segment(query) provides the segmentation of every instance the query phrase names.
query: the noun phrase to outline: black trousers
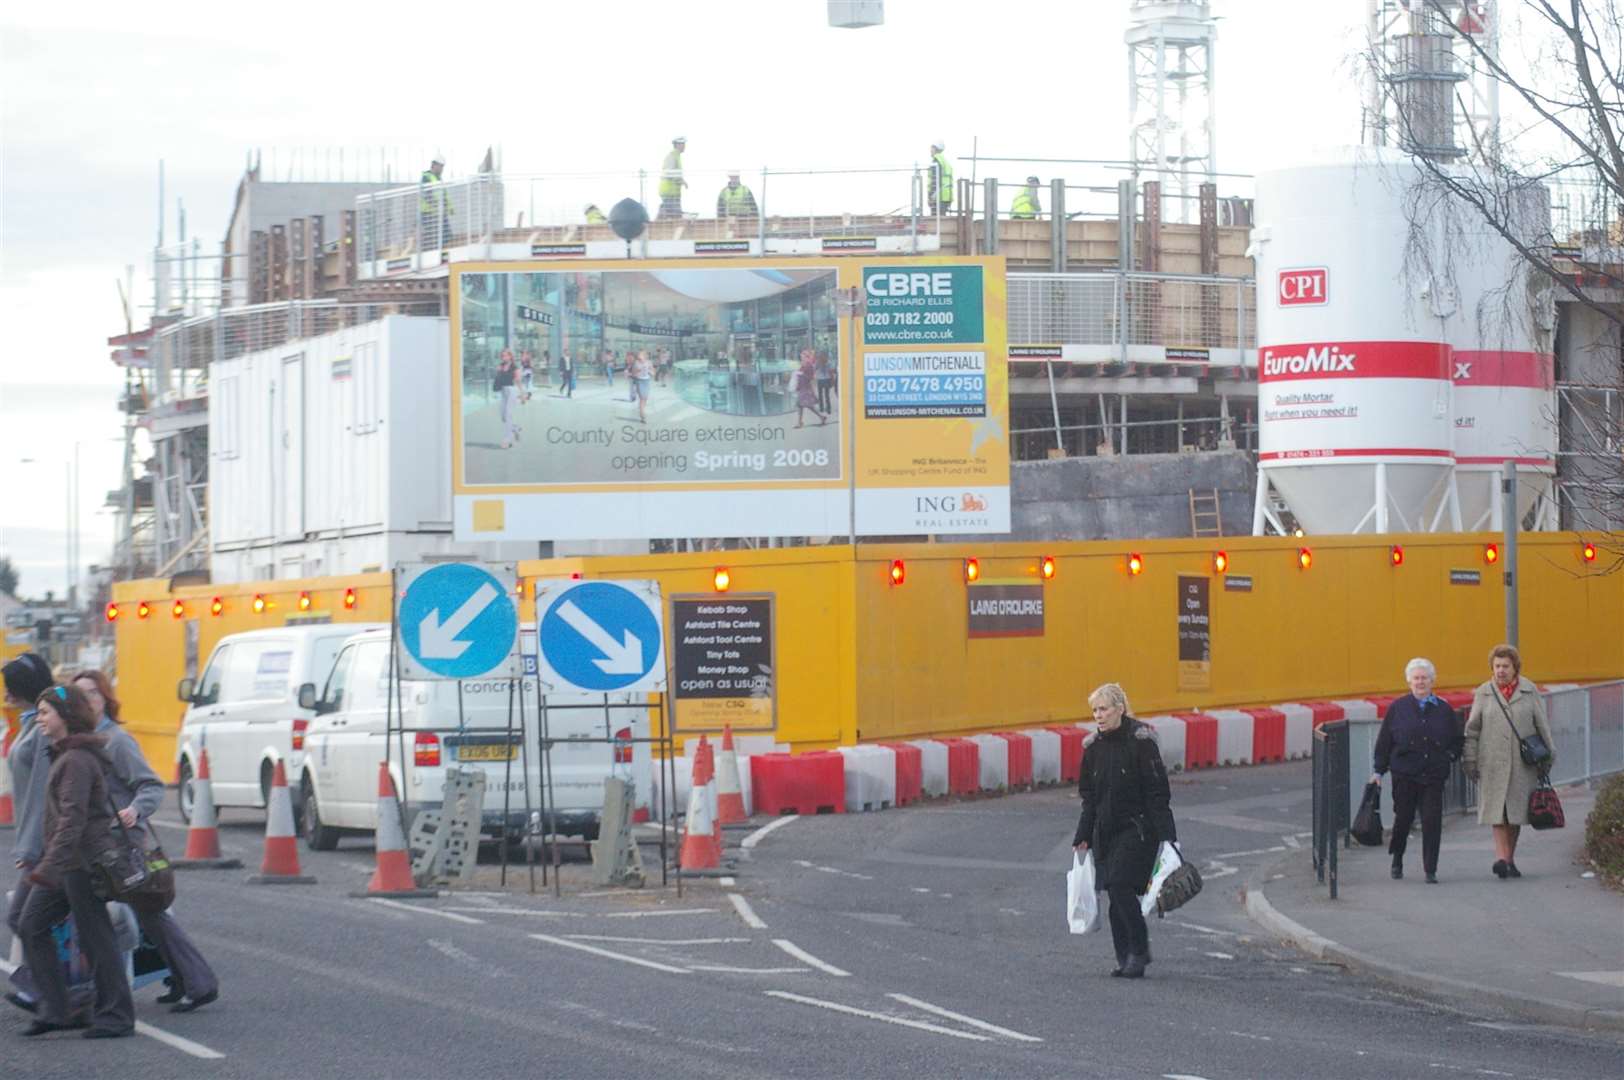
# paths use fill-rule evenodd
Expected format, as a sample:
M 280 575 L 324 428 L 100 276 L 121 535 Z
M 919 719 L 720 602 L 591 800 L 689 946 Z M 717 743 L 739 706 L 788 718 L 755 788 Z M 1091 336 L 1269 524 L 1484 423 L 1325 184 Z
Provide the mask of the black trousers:
M 1426 873 L 1436 873 L 1440 846 L 1444 781 L 1429 781 L 1404 777 L 1394 772 L 1392 779 L 1392 790 L 1394 817 L 1389 849 L 1395 863 L 1400 862 L 1405 854 L 1408 836 L 1418 808 L 1421 813 L 1423 868 Z
M 1140 898 L 1130 886 L 1114 886 L 1107 889 L 1109 901 L 1109 919 L 1115 951 L 1120 964 L 1130 955 L 1148 956 L 1148 929 L 1140 907 Z
M 162 955 L 173 977 L 189 996 L 196 998 L 218 990 L 218 981 L 215 973 L 169 912 L 146 912 L 136 911 L 137 920 L 143 935 Z
M 91 965 L 95 991 L 91 1020 L 94 1027 L 123 1031 L 134 1027 L 134 1008 L 124 964 L 104 902 L 93 895 L 89 872 L 79 870 L 65 872 L 60 888 L 33 887 L 25 903 L 19 919 L 19 936 L 40 1000 L 40 1020 L 61 1024 L 70 1020 L 69 988 L 52 933 L 52 926 L 71 912 L 77 943 Z

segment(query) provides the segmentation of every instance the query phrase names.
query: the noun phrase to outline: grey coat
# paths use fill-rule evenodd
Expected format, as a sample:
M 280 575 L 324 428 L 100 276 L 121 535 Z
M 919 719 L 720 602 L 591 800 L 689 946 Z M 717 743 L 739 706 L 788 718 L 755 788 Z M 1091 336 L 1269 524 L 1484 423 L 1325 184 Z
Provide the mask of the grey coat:
M 17 862 L 30 866 L 38 862 L 43 854 L 45 809 L 50 763 L 47 753 L 50 745 L 35 717 L 35 712 L 31 710 L 23 714 L 20 732 L 12 746 L 7 760 L 12 771 L 15 829 L 12 855 Z
M 1478 784 L 1479 824 L 1526 825 L 1528 796 L 1538 787 L 1539 772 L 1522 762 L 1517 738 L 1539 733 L 1554 753 L 1548 768 L 1554 766 L 1555 745 L 1547 720 L 1543 699 L 1530 679 L 1519 677 L 1519 685 L 1507 703 L 1491 679 L 1477 687 L 1466 726 L 1463 765 L 1466 775 Z M 1503 711 L 1496 698 L 1507 707 Z
M 164 784 L 146 761 L 135 738 L 115 722 L 104 716 L 94 732 L 106 739 L 105 753 L 111 764 L 107 777 L 109 793 L 117 810 L 132 807 L 136 810 L 138 822 L 149 834 L 149 843 L 156 842 L 156 837 L 147 821 L 162 804 L 165 792 Z

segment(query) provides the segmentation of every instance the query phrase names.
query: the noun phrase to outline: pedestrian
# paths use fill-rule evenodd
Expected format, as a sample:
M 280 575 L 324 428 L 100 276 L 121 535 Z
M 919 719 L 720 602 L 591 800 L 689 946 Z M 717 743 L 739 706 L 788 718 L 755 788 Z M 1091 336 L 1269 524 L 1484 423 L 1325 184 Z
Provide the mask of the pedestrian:
M 85 695 L 75 686 L 52 685 L 36 699 L 37 723 L 51 744 L 44 824 L 44 852 L 26 877 L 32 888 L 21 912 L 18 933 L 39 997 L 37 1017 L 23 1033 L 27 1038 L 73 1027 L 88 1027 L 85 1038 L 123 1037 L 134 1034 L 134 1009 L 124 963 L 104 900 L 96 896 L 89 866 L 117 852 L 106 772 L 110 765 L 104 753 L 105 740 L 94 733 L 96 718 Z M 88 1025 L 70 1013 L 68 989 L 52 928 L 71 912 L 76 943 L 89 963 L 95 990 Z
M 940 138 L 931 143 L 927 194 L 929 209 L 932 216 L 945 215 L 950 211 L 953 198 L 953 170 L 945 154 L 945 142 Z
M 660 196 L 659 219 L 664 220 L 670 218 L 682 218 L 681 192 L 687 185 L 683 175 L 682 157 L 687 142 L 683 135 L 672 139 L 672 148 L 663 159 L 658 190 Z
M 604 368 L 607 384 L 612 388 L 614 384 L 614 371 L 623 365 L 620 351 L 616 350 L 613 354 L 606 354 Z
M 1038 191 L 1039 178 L 1033 174 L 1026 178 L 1026 185 L 1018 191 L 1012 202 L 1010 217 L 1015 220 L 1035 220 L 1041 212 L 1041 208 Z
M 534 362 L 532 354 L 529 350 L 524 350 L 521 356 L 520 365 L 520 384 L 522 392 L 522 403 L 528 403 L 531 399 L 533 394 L 534 374 Z
M 1423 847 L 1422 857 L 1426 883 L 1436 884 L 1441 833 L 1443 792 L 1454 762 L 1461 758 L 1463 743 L 1461 723 L 1451 706 L 1432 693 L 1436 677 L 1436 667 L 1425 657 L 1415 657 L 1405 667 L 1405 677 L 1411 692 L 1394 700 L 1387 708 L 1375 743 L 1371 783 L 1379 783 L 1381 776 L 1391 770 L 1394 819 L 1389 849 L 1392 858 L 1391 875 L 1394 880 L 1403 878 L 1403 859 L 1412 822 L 1419 806 Z
M 572 398 L 575 385 L 575 368 L 573 358 L 568 350 L 561 351 L 560 368 L 561 385 L 563 392 L 562 397 Z
M 638 353 L 628 369 L 628 381 L 631 386 L 633 396 L 637 402 L 640 422 L 647 424 L 646 412 L 651 391 L 652 367 L 647 350 Z
M 19 727 L 5 763 L 11 772 L 14 807 L 13 862 L 19 873 L 5 920 L 13 937 L 18 935 L 22 910 L 32 888 L 26 877 L 43 855 L 44 818 L 49 760 L 47 754 L 49 742 L 38 723 L 35 701 L 53 683 L 48 662 L 38 655 L 27 651 L 7 662 L 0 671 L 3 678 L 6 707 L 19 711 Z M 37 1008 L 36 998 L 28 992 L 6 992 L 5 999 L 28 1012 Z
M 84 694 L 98 721 L 94 733 L 106 740 L 105 753 L 111 764 L 106 777 L 113 807 L 117 810 L 119 822 L 148 850 L 159 845 L 149 820 L 162 803 L 165 785 L 146 761 L 137 741 L 122 727 L 121 708 L 110 679 L 100 670 L 86 669 L 74 675 L 73 684 Z M 143 936 L 161 954 L 171 974 L 166 980 L 170 989 L 156 1000 L 178 1013 L 191 1012 L 218 999 L 218 978 L 168 910 L 155 911 L 131 904 Z
M 827 352 L 818 351 L 815 369 L 818 407 L 823 413 L 832 415 L 835 375 L 834 367 Z
M 1073 843 L 1076 853 L 1093 849 L 1098 883 L 1108 894 L 1110 924 L 1118 965 L 1111 975 L 1139 979 L 1152 959 L 1140 899 L 1149 884 L 1160 843 L 1177 843 L 1175 824 L 1170 807 L 1170 789 L 1154 729 L 1132 717 L 1124 689 L 1116 683 L 1105 683 L 1088 696 L 1097 731 L 1085 740 L 1079 786 L 1082 808 Z
M 1490 652 L 1491 678 L 1477 687 L 1465 728 L 1463 766 L 1468 777 L 1478 785 L 1479 823 L 1492 826 L 1496 860 L 1490 869 L 1500 879 L 1523 877 L 1514 861 L 1521 826 L 1528 822 L 1528 800 L 1540 781 L 1554 766 L 1554 744 L 1543 700 L 1534 683 L 1521 676 L 1522 661 L 1518 649 L 1503 643 Z M 1521 741 L 1537 735 L 1548 749 L 1545 761 L 1539 766 L 1524 763 Z
M 728 171 L 728 181 L 718 194 L 717 201 L 717 218 L 722 219 L 731 217 L 746 222 L 752 222 L 759 214 L 758 206 L 751 190 L 740 182 L 740 170 L 735 168 Z
M 419 204 L 420 232 L 419 251 L 445 250 L 450 238 L 450 219 L 452 212 L 449 196 L 444 189 L 439 187 L 443 180 L 444 162 L 442 156 L 436 154 L 429 168 L 422 172 L 419 183 Z
M 803 349 L 800 354 L 800 365 L 795 372 L 793 389 L 797 407 L 797 421 L 796 428 L 804 428 L 804 410 L 811 409 L 819 421 L 819 427 L 827 424 L 827 417 L 818 407 L 818 400 L 815 386 L 816 376 L 814 354 L 812 349 Z
M 588 203 L 583 210 L 585 223 L 589 225 L 606 224 L 608 220 L 595 203 Z
M 514 408 L 517 396 L 516 379 L 511 351 L 505 349 L 493 380 L 493 389 L 499 397 L 499 410 L 502 427 L 502 441 L 499 448 L 509 449 L 518 438 L 520 429 L 514 422 Z

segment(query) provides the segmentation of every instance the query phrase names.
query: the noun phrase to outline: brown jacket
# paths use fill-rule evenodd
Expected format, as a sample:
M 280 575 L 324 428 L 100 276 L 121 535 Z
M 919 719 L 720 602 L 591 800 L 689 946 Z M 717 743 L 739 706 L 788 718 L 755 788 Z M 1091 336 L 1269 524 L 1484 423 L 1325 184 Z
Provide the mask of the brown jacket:
M 59 887 L 64 873 L 87 867 L 101 851 L 113 848 L 113 819 L 104 770 L 106 762 L 103 752 L 105 738 L 91 734 L 68 735 L 49 749 L 52 761 L 48 779 L 44 824 L 44 853 L 29 879 L 49 887 Z
M 1465 731 L 1463 769 L 1478 784 L 1479 824 L 1527 824 L 1527 800 L 1540 781 L 1538 771 L 1522 762 L 1517 739 L 1538 733 L 1554 753 L 1549 767 L 1554 767 L 1555 744 L 1546 716 L 1543 699 L 1532 681 L 1521 677 L 1509 703 L 1500 694 L 1492 679 L 1477 687 Z

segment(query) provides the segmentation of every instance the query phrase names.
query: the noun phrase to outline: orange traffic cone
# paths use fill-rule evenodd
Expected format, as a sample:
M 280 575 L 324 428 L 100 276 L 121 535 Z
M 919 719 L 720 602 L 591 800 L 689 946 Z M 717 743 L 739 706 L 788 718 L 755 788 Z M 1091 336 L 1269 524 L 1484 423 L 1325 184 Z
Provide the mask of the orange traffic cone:
M 710 803 L 709 788 L 713 779 L 710 749 L 703 735 L 694 760 L 684 839 L 680 848 L 679 861 L 680 871 L 685 874 L 708 870 L 715 871 L 721 867 L 721 851 Z
M 365 890 L 351 895 L 366 897 L 436 897 L 438 890 L 418 888 L 411 871 L 409 856 L 402 827 L 398 800 L 386 761 L 379 764 L 377 824 L 375 831 L 376 869 Z
M 0 740 L 0 827 L 14 827 L 15 823 L 13 798 L 9 766 L 10 736 L 8 730 Z
M 243 866 L 240 859 L 222 857 L 218 834 L 216 814 L 212 799 L 212 785 L 207 752 L 204 748 L 199 754 L 197 775 L 193 779 L 193 808 L 184 857 L 171 860 L 172 866 L 179 868 L 235 869 Z
M 737 758 L 730 725 L 726 725 L 724 730 L 716 773 L 717 795 L 717 822 L 723 826 L 743 823 L 748 820 L 743 798 Z
M 317 880 L 312 876 L 302 875 L 299 864 L 291 801 L 283 763 L 279 760 L 275 766 L 267 811 L 267 822 L 264 855 L 260 874 L 251 876 L 246 881 L 251 884 L 313 884 Z

